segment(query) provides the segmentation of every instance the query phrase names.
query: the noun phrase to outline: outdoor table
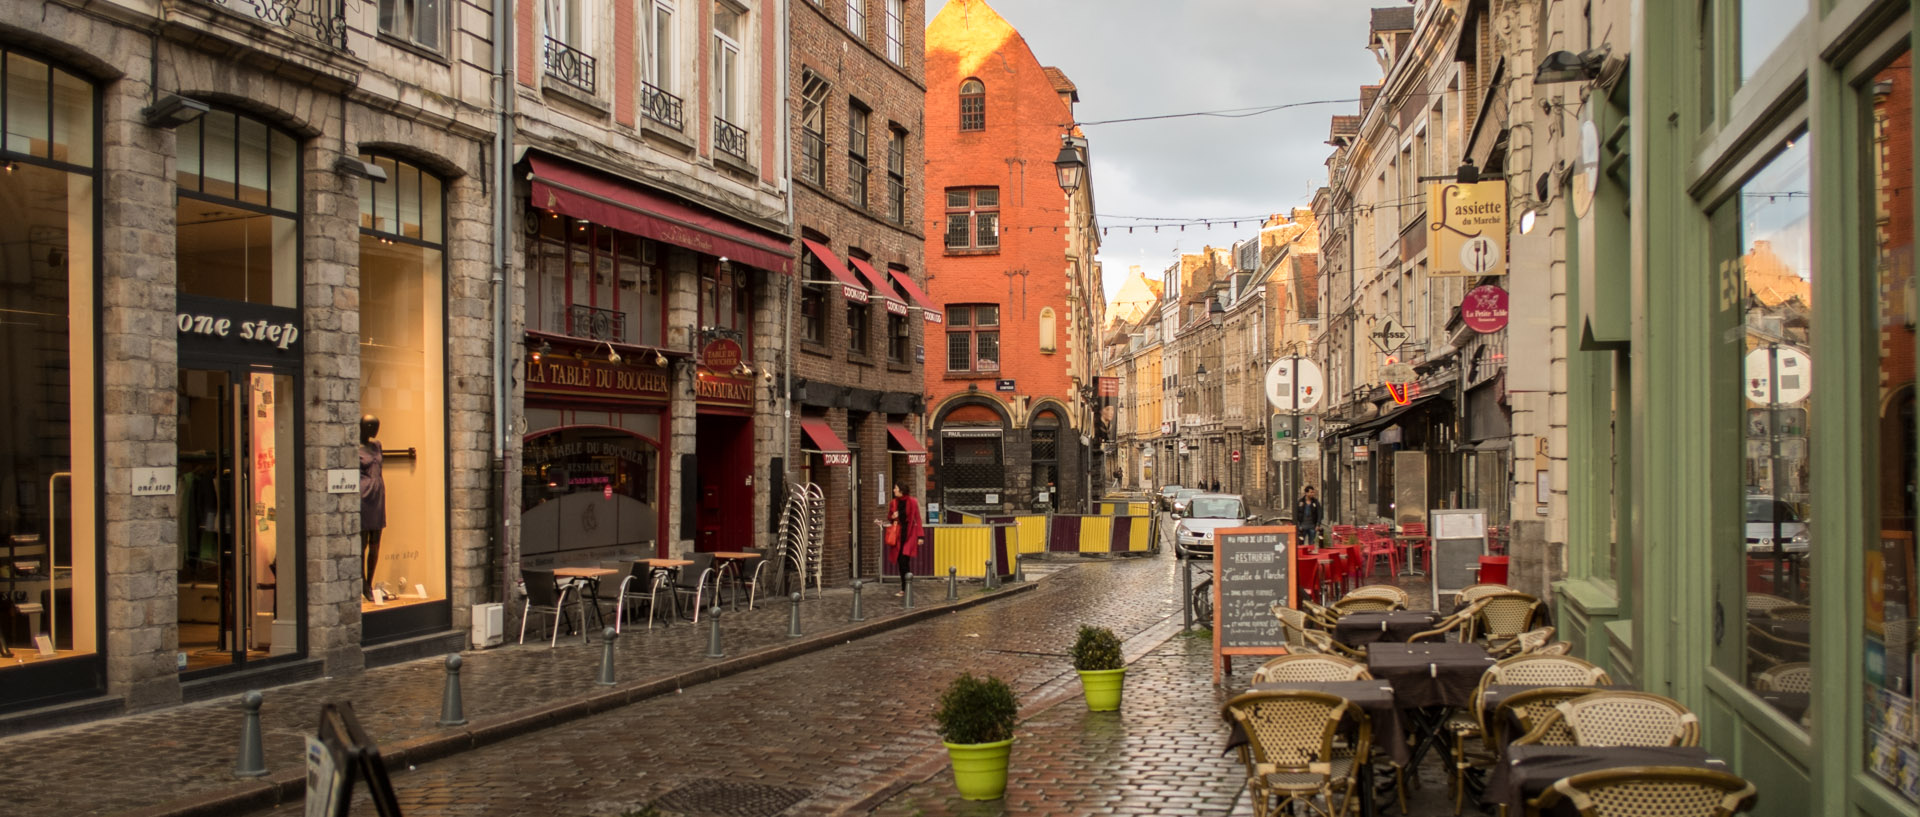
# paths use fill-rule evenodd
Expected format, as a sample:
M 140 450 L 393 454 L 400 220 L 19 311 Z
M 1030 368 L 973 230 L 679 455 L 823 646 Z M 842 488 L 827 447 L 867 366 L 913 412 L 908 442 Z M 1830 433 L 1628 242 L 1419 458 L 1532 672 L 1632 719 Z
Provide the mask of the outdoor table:
M 1415 551 L 1413 545 L 1418 542 L 1428 541 L 1429 535 L 1409 535 L 1397 532 L 1392 535 L 1395 546 L 1402 551 L 1403 556 L 1402 569 L 1398 575 L 1405 575 L 1426 576 L 1426 571 L 1413 567 Z
M 1381 642 L 1369 645 L 1367 661 L 1370 673 L 1378 679 L 1390 682 L 1394 689 L 1397 707 L 1406 711 L 1414 743 L 1409 767 L 1417 767 L 1425 752 L 1438 742 L 1452 708 L 1470 706 L 1481 676 L 1496 661 L 1478 644 L 1438 642 L 1411 644 L 1393 644 Z
M 1515 817 L 1525 814 L 1527 801 L 1537 798 L 1557 780 L 1585 772 L 1635 766 L 1681 766 L 1728 771 L 1725 762 L 1710 755 L 1700 747 L 1580 747 L 1524 745 L 1509 747 L 1503 760 L 1496 765 L 1483 796 L 1484 803 L 1506 806 L 1506 814 Z M 1542 817 L 1577 814 L 1571 803 L 1563 801 L 1557 806 L 1542 813 Z
M 1489 729 L 1489 737 L 1493 725 L 1487 721 L 1496 714 L 1501 703 L 1517 694 L 1538 689 L 1556 689 L 1581 688 L 1596 692 L 1623 688 L 1619 687 L 1603 687 L 1580 684 L 1489 684 L 1483 691 L 1480 699 L 1477 704 L 1480 722 Z M 1505 735 L 1509 743 L 1523 735 L 1516 729 L 1510 729 Z M 1508 723 L 1509 728 L 1521 725 L 1515 720 Z
M 1411 754 L 1402 719 L 1395 705 L 1391 684 L 1376 680 L 1329 682 L 1278 682 L 1253 684 L 1248 691 L 1310 691 L 1327 693 L 1345 698 L 1366 713 L 1372 728 L 1373 747 L 1385 747 L 1388 759 L 1401 768 L 1409 768 Z M 1363 815 L 1375 815 L 1373 770 L 1371 763 L 1363 763 L 1359 769 L 1356 783 L 1360 797 L 1360 810 Z M 1225 751 L 1231 751 L 1247 743 L 1247 738 L 1240 724 L 1230 721 L 1230 733 Z
M 747 559 L 763 557 L 763 554 L 752 552 L 714 552 L 710 554 L 716 562 L 716 605 L 718 601 L 718 590 L 721 577 L 730 572 L 737 580 L 739 576 L 739 564 Z M 737 610 L 737 581 L 735 589 L 730 596 L 732 609 Z
M 1432 629 L 1440 619 L 1439 614 L 1429 611 L 1356 612 L 1345 615 L 1336 622 L 1333 635 L 1336 641 L 1351 647 L 1358 647 L 1379 642 L 1404 643 L 1413 636 Z
M 679 570 L 693 564 L 692 560 L 654 557 L 634 559 L 633 563 L 647 566 L 652 572 L 670 580 L 677 576 Z M 670 625 L 675 617 L 679 615 L 678 596 L 669 583 L 668 597 L 673 607 L 671 614 L 665 617 L 663 626 Z M 649 616 L 654 615 L 650 610 Z
M 1803 692 L 1777 691 L 1761 691 L 1755 693 L 1761 700 L 1779 711 L 1784 715 L 1797 722 L 1803 719 L 1810 705 L 1810 694 Z
M 1776 637 L 1804 644 L 1809 644 L 1811 635 L 1811 622 L 1804 620 L 1778 619 L 1766 619 L 1760 625 Z
M 581 608 L 583 635 L 583 640 L 590 640 L 591 631 L 586 625 L 586 612 L 589 608 L 587 601 L 590 595 L 595 599 L 591 607 L 597 624 L 603 626 L 605 622 L 597 598 L 599 582 L 601 578 L 618 574 L 618 570 L 601 567 L 564 567 L 553 570 L 553 575 L 558 578 L 573 579 L 584 585 L 576 597 Z

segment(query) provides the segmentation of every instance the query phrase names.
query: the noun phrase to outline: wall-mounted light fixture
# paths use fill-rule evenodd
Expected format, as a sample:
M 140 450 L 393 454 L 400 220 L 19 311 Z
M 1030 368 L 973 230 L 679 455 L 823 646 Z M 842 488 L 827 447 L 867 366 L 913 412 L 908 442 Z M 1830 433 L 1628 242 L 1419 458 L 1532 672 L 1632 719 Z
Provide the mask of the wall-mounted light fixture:
M 353 177 L 369 179 L 375 182 L 384 182 L 389 180 L 385 170 L 376 163 L 368 162 L 352 156 L 341 156 L 336 159 L 334 166 L 336 172 L 342 175 Z
M 551 350 L 551 344 L 543 339 L 538 347 L 533 350 L 530 356 L 532 362 L 536 364 L 540 363 L 544 355 L 548 354 Z
M 612 346 L 610 342 L 601 341 L 607 347 L 608 351 L 607 359 L 609 363 L 617 364 L 621 362 L 623 358 L 616 349 Z
M 161 129 L 173 129 L 197 119 L 209 111 L 209 107 L 206 103 L 190 99 L 174 94 L 168 94 L 141 111 L 142 121 L 150 127 Z
M 654 365 L 657 367 L 665 367 L 668 363 L 668 359 L 659 351 L 655 350 Z
M 1549 54 L 1538 66 L 1534 80 L 1535 84 L 1546 84 L 1590 81 L 1599 77 L 1611 49 L 1604 45 L 1583 51 L 1577 54 L 1569 51 L 1556 51 Z

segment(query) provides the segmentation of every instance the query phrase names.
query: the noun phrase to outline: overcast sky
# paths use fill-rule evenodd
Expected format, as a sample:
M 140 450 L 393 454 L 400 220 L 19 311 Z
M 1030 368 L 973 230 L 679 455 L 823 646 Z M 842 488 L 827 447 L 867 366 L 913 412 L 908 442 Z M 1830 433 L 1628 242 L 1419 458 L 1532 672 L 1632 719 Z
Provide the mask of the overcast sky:
M 988 0 L 1020 32 L 1043 65 L 1059 66 L 1075 84 L 1081 97 L 1075 115 L 1080 122 L 1357 97 L 1358 86 L 1379 81 L 1378 65 L 1366 48 L 1369 7 L 1401 5 L 1400 0 Z M 1144 216 L 1189 219 L 1257 215 L 1309 204 L 1313 190 L 1325 183 L 1329 116 L 1357 112 L 1357 102 L 1299 107 L 1245 118 L 1205 117 L 1087 126 L 1097 211 L 1106 230 L 1101 253 L 1109 295 L 1123 282 L 1130 265 L 1141 265 L 1154 276 L 1179 254 L 1252 236 L 1258 225 L 1174 228 L 1125 232 L 1123 225 L 1144 223 L 1111 216 Z M 929 21 L 946 1 L 928 0 Z

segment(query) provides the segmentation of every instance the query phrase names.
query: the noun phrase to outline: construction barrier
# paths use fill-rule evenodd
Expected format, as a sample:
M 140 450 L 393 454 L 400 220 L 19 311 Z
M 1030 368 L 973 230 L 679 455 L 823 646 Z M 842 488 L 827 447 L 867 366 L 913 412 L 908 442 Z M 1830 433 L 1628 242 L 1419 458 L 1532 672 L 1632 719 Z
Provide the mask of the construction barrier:
M 1057 553 L 1146 553 L 1152 549 L 1152 516 L 1053 515 L 1048 518 L 1047 551 Z
M 1013 524 L 946 524 L 926 526 L 919 553 L 910 560 L 910 571 L 917 577 L 946 577 L 949 567 L 955 568 L 958 576 L 973 579 L 984 579 L 987 559 L 993 558 L 997 575 L 1004 579 L 1012 577 L 1013 567 L 1010 548 L 1015 534 Z M 886 563 L 881 565 L 882 577 L 898 578 L 897 563 Z
M 1096 514 L 1110 516 L 1147 516 L 1152 513 L 1153 507 L 1148 501 L 1140 500 L 1109 500 L 1096 503 Z

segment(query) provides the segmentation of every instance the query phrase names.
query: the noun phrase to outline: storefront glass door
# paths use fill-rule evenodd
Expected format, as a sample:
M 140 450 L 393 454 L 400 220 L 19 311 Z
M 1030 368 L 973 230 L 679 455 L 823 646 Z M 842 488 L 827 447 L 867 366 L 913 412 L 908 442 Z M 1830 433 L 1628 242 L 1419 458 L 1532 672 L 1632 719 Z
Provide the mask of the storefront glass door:
M 223 667 L 297 652 L 299 631 L 299 565 L 295 547 L 294 400 L 292 375 L 258 367 L 235 366 L 209 369 L 182 368 L 179 372 L 178 462 L 181 540 L 178 611 L 180 667 L 186 671 Z

